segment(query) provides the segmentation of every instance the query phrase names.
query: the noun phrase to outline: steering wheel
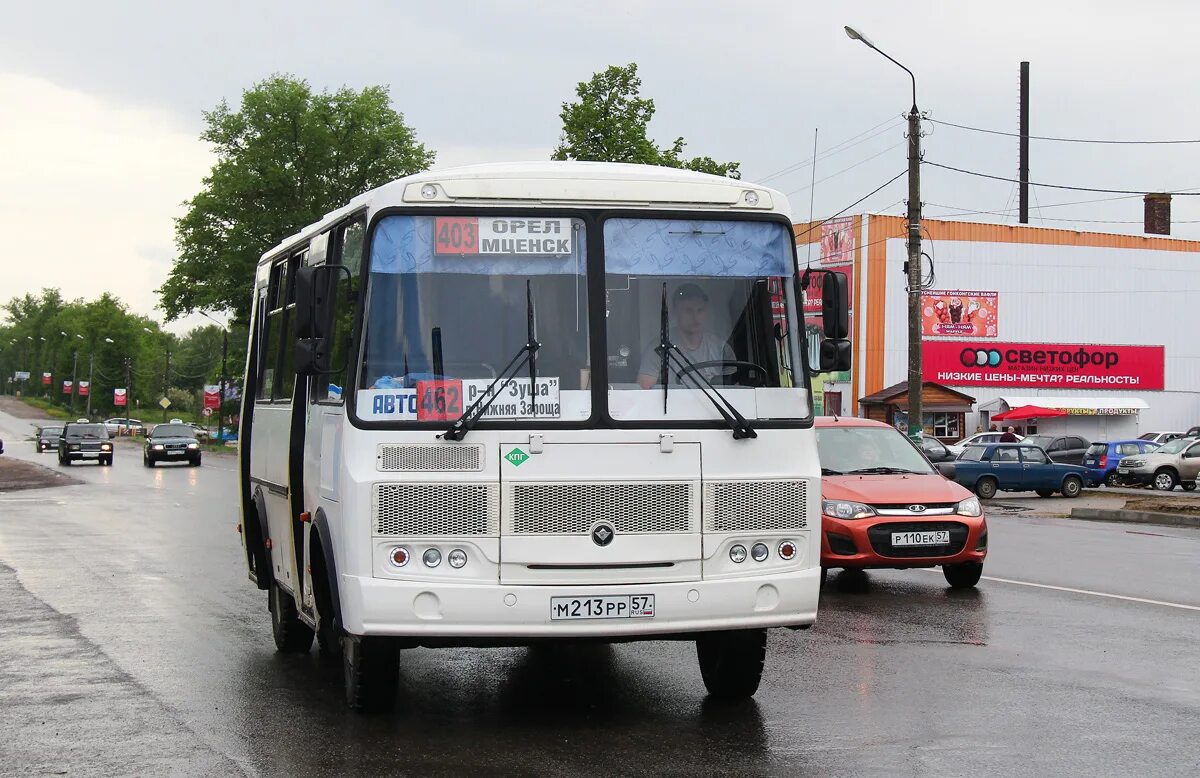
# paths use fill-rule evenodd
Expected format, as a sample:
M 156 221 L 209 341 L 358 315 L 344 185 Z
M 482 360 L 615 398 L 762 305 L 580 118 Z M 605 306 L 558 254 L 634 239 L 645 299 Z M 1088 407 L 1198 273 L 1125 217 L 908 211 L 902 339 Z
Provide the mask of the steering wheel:
M 756 377 L 756 380 L 738 381 L 753 387 L 766 387 L 768 374 L 765 368 L 755 363 L 736 360 L 712 360 L 686 365 L 677 371 L 680 381 L 686 375 L 700 370 L 715 367 L 735 367 L 737 372 L 745 372 Z

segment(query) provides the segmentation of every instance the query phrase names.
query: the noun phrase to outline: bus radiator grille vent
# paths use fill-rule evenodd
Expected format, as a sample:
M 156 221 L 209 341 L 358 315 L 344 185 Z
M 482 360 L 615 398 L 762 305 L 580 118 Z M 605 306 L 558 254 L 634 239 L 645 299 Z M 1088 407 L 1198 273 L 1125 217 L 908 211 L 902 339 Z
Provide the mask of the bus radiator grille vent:
M 508 513 L 505 533 L 512 534 L 586 534 L 600 521 L 610 522 L 617 534 L 677 533 L 696 532 L 698 523 L 692 519 L 696 514 L 696 485 L 689 482 L 614 483 L 506 483 L 505 505 Z
M 463 471 L 476 472 L 483 469 L 483 446 L 457 445 L 380 445 L 377 450 L 377 470 L 382 472 L 419 471 Z
M 374 486 L 374 500 L 375 535 L 388 536 L 475 536 L 497 535 L 499 522 L 499 501 L 498 486 L 494 484 L 437 484 L 381 483 Z
M 714 533 L 806 530 L 807 485 L 805 481 L 788 480 L 784 481 L 746 481 L 706 482 L 704 486 L 704 531 Z

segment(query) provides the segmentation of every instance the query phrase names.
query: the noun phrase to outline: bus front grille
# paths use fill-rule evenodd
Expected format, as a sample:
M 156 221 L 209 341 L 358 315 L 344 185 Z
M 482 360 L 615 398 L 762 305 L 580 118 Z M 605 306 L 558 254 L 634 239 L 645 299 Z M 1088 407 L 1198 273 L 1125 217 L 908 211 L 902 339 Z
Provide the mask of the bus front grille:
M 684 533 L 699 531 L 697 485 L 692 482 L 549 482 L 518 482 L 505 485 L 505 513 L 504 534 L 523 535 L 555 534 L 560 535 L 587 534 L 600 521 L 610 522 L 617 534 Z
M 377 470 L 383 472 L 418 471 L 480 471 L 483 467 L 483 445 L 421 444 L 380 444 L 377 450 Z
M 496 536 L 499 528 L 499 487 L 494 484 L 433 483 L 376 483 L 373 492 L 374 534 L 384 536 Z
M 704 532 L 725 533 L 803 530 L 807 528 L 807 484 L 801 480 L 781 480 L 777 481 L 718 481 L 704 483 Z

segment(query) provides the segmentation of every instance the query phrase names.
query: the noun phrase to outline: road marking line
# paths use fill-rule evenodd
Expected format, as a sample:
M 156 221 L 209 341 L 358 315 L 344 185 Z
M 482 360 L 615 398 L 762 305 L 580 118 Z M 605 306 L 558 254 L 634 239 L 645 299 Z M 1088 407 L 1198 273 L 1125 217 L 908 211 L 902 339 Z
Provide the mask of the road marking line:
M 1168 602 L 1075 588 L 1035 583 L 982 575 L 983 580 L 1006 583 L 1037 588 L 1081 594 L 1126 601 L 1142 603 L 1195 611 L 1200 611 L 1200 606 Z M 931 573 L 939 571 L 923 568 Z

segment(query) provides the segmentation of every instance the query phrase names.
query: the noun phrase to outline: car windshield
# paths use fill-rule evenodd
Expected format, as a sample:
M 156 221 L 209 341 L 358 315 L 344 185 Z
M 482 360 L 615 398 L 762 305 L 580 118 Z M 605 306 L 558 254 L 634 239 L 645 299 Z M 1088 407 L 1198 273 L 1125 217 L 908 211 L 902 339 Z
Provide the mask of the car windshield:
M 586 230 L 582 220 L 555 216 L 508 216 L 493 211 L 485 216 L 387 216 L 378 222 L 372 238 L 361 371 L 355 409 L 358 417 L 368 421 L 442 421 L 458 419 L 510 364 L 517 365 L 530 338 L 531 317 L 537 343 L 534 385 L 528 366 L 521 368 L 480 420 L 526 418 L 554 421 L 581 421 L 591 416 Z
M 748 419 L 802 418 L 810 414 L 806 379 L 802 377 L 796 331 L 797 301 L 793 299 L 793 236 L 783 224 L 760 221 L 641 218 L 609 218 L 603 225 L 609 406 L 613 418 L 631 420 L 720 419 L 719 411 L 703 396 L 709 385 Z M 676 348 L 665 366 L 659 349 L 664 339 Z
M 1086 454 L 1090 456 L 1096 456 L 1103 455 L 1107 452 L 1108 444 L 1102 443 L 1095 443 L 1088 448 Z
M 823 474 L 880 473 L 932 473 L 931 466 L 924 456 L 916 450 L 901 433 L 893 428 L 845 426 L 816 429 L 819 455 Z
M 983 458 L 987 450 L 985 446 L 968 446 L 958 458 L 959 460 L 970 461 L 982 461 Z
M 63 428 L 61 427 L 46 427 L 41 429 L 41 434 L 46 436 L 53 435 L 61 435 Z
M 157 425 L 151 434 L 151 437 L 159 438 L 162 437 L 193 437 L 193 431 L 189 426 L 181 424 L 168 424 Z
M 102 438 L 107 439 L 109 436 L 107 430 L 103 424 L 76 424 L 65 427 L 67 437 L 92 438 Z
M 1139 437 L 1140 440 L 1144 440 L 1153 441 L 1157 437 L 1159 433 L 1147 433 L 1140 436 Z
M 1194 440 L 1181 438 L 1172 441 L 1156 449 L 1154 453 L 1171 454 L 1179 453 L 1189 446 Z
M 1035 435 L 1024 438 L 1023 442 L 1038 446 L 1044 449 L 1047 448 L 1050 443 L 1054 438 L 1047 435 Z

